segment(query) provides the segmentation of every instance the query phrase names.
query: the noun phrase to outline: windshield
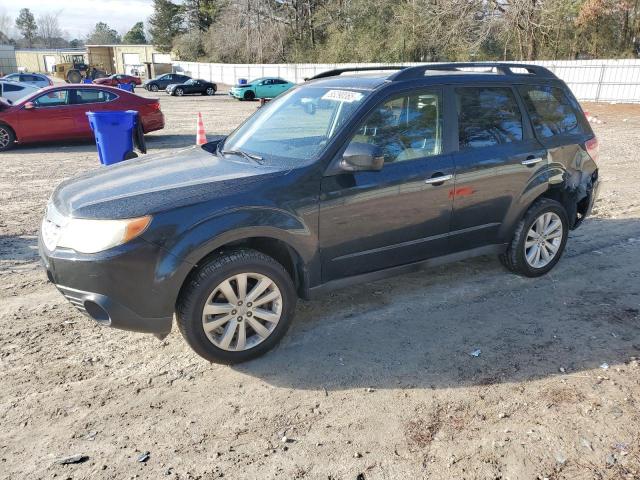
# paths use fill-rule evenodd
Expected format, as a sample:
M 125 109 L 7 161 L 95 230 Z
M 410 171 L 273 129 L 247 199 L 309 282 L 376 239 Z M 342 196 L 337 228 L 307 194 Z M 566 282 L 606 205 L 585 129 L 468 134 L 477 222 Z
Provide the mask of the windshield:
M 333 89 L 318 87 L 303 87 L 292 90 L 269 103 L 257 112 L 227 138 L 222 149 L 226 151 L 243 151 L 263 158 L 267 161 L 292 160 L 299 164 L 316 159 L 330 140 L 364 100 L 368 92 L 363 92 L 344 89 Z

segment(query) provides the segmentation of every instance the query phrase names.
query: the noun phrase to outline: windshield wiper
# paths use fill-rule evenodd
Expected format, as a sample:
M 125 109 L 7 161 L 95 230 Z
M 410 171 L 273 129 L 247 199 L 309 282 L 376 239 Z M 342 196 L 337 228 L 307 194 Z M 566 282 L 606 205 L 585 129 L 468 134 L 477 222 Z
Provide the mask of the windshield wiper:
M 220 152 L 224 155 L 228 154 L 237 155 L 243 156 L 243 157 L 248 159 L 253 160 L 262 165 L 263 163 L 263 158 L 260 156 L 243 151 L 243 150 L 236 149 L 234 150 L 223 150 Z

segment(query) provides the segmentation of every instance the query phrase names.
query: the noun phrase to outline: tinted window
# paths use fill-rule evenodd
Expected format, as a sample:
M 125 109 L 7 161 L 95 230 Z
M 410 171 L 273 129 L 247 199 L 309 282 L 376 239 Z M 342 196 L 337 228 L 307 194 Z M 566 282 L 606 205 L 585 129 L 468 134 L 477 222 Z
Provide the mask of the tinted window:
M 509 88 L 487 87 L 456 88 L 456 96 L 458 113 L 459 149 L 480 148 L 522 140 L 523 136 L 522 117 L 513 93 Z
M 541 137 L 549 137 L 565 133 L 583 133 L 577 119 L 575 111 L 564 92 L 559 88 L 547 86 L 524 86 L 519 88 L 535 130 Z
M 284 80 L 280 79 L 276 79 L 272 81 L 276 84 L 284 84 L 288 83 Z
M 24 89 L 24 87 L 19 85 L 13 85 L 9 83 L 7 83 L 3 85 L 3 88 L 5 92 L 20 91 Z
M 34 103 L 38 106 L 42 107 L 61 106 L 69 104 L 69 90 L 59 90 L 57 91 L 53 91 L 41 96 L 34 100 Z
M 436 92 L 424 92 L 392 98 L 376 108 L 365 120 L 351 141 L 356 142 L 373 144 L 381 147 L 386 163 L 416 159 L 440 154 L 442 150 L 442 103 L 440 94 Z
M 110 92 L 100 90 L 92 89 L 79 89 L 75 91 L 75 99 L 74 103 L 77 104 L 97 103 L 106 102 L 115 99 L 116 95 Z

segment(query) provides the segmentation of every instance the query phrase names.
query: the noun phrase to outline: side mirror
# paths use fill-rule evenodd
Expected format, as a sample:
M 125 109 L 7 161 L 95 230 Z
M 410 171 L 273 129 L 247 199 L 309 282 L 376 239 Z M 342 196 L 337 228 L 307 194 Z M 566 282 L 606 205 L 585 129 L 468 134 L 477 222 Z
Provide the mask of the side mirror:
M 31 110 L 36 108 L 34 103 L 32 102 L 26 102 L 24 105 L 24 109 L 27 110 Z
M 375 145 L 365 143 L 351 142 L 343 154 L 340 162 L 340 166 L 343 170 L 350 171 L 378 171 L 382 169 L 384 162 L 384 156 L 381 148 Z

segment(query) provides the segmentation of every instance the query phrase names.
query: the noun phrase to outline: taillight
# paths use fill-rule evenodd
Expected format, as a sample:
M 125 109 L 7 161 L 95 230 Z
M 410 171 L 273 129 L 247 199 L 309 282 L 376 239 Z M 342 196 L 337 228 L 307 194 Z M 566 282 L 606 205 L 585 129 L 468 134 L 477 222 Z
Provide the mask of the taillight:
M 597 161 L 598 160 L 599 150 L 599 145 L 597 137 L 594 136 L 594 137 L 585 142 L 585 146 L 588 154 L 589 154 L 593 161 Z
M 155 110 L 160 111 L 160 106 L 159 102 L 155 102 L 155 103 L 150 104 L 152 110 Z

